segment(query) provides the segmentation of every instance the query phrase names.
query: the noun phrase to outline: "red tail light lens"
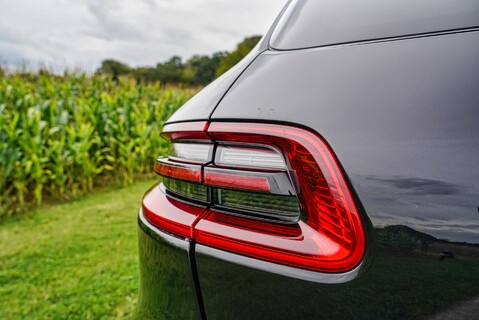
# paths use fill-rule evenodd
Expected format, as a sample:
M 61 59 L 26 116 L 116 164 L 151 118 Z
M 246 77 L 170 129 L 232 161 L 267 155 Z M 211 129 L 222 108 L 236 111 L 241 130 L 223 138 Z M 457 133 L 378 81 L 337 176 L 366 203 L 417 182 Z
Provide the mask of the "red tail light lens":
M 156 163 L 154 169 L 156 173 L 163 176 L 177 179 L 190 181 L 200 183 L 202 182 L 202 177 L 201 166 L 174 162 L 170 161 L 166 158 L 159 158 Z
M 200 122 L 195 122 L 177 123 L 165 125 L 162 132 L 162 136 L 166 139 L 170 141 L 199 140 L 208 140 L 210 139 L 206 132 L 208 127 L 208 123 L 204 121 L 198 121 Z
M 144 197 L 142 206 L 144 215 L 152 224 L 168 233 L 184 238 L 191 238 L 193 235 L 193 230 L 192 228 L 196 220 L 205 209 L 203 208 L 191 205 L 166 196 L 165 192 L 162 192 L 159 187 L 155 187 Z
M 209 155 L 208 146 L 210 139 L 205 131 L 208 126 L 208 122 L 193 122 L 166 125 L 161 135 L 171 142 L 174 150 L 172 157 L 158 158 L 153 170 L 165 178 L 161 185 L 150 190 L 144 197 L 142 207 L 145 218 L 158 228 L 170 234 L 184 238 L 193 238 L 194 234 L 193 229 L 195 222 L 205 211 L 204 207 L 190 204 L 177 199 L 186 199 L 191 198 L 195 201 L 203 203 L 207 201 L 207 192 L 201 184 L 202 180 L 202 161 L 205 153 Z M 167 191 L 165 185 L 171 188 L 173 197 Z M 188 146 L 195 146 L 193 152 L 189 152 Z M 180 142 L 181 146 L 175 146 L 175 142 Z M 194 155 L 193 159 L 189 159 L 190 153 Z
M 177 144 L 176 158 L 160 159 L 155 168 L 159 174 L 174 180 L 184 180 L 181 184 L 171 184 L 184 196 L 190 194 L 209 203 L 211 208 L 201 212 L 197 219 L 191 220 L 190 228 L 197 243 L 219 249 L 262 260 L 309 270 L 325 272 L 343 272 L 351 270 L 359 264 L 365 252 L 365 235 L 359 212 L 340 166 L 331 150 L 321 137 L 311 131 L 284 125 L 240 123 L 223 123 L 197 124 L 191 127 L 183 124 L 167 128 L 164 135 Z M 210 147 L 187 145 L 188 143 L 210 143 Z
M 219 213 L 212 213 L 199 221 L 195 228 L 196 241 L 202 244 L 264 260 L 310 270 L 328 272 L 342 272 L 350 270 L 359 264 L 365 251 L 365 237 L 360 216 L 352 195 L 338 163 L 329 147 L 318 135 L 306 130 L 290 126 L 241 123 L 211 123 L 207 132 L 217 141 L 236 143 L 255 143 L 269 146 L 281 151 L 289 163 L 297 178 L 298 188 L 297 192 L 301 210 L 301 220 L 296 226 L 301 229 L 301 237 L 288 237 L 273 235 L 266 231 L 235 227 L 217 218 Z
M 206 185 L 214 186 L 219 187 L 224 187 L 238 189 L 243 189 L 253 191 L 270 192 L 271 188 L 267 177 L 244 174 L 241 170 L 236 173 L 230 173 L 216 170 L 206 169 L 204 173 L 204 181 Z

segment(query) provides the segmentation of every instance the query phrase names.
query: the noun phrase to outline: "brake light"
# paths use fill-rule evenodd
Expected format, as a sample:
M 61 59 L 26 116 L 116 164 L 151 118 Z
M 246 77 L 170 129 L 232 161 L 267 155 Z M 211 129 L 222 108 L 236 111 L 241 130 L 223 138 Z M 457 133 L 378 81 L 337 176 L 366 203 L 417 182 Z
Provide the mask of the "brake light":
M 178 123 L 166 125 L 164 127 L 161 135 L 166 139 L 170 141 L 199 140 L 209 140 L 209 136 L 207 135 L 206 131 L 208 127 L 208 123 L 204 121 L 197 122 Z
M 154 168 L 155 172 L 164 177 L 163 183 L 158 187 L 153 188 L 144 198 L 142 206 L 145 217 L 155 226 L 173 235 L 185 238 L 190 238 L 194 237 L 193 226 L 197 220 L 205 210 L 202 205 L 186 203 L 183 199 L 190 199 L 199 203 L 205 203 L 208 199 L 206 191 L 202 185 L 202 164 L 208 159 L 211 148 L 209 136 L 205 132 L 208 126 L 208 122 L 191 122 L 174 124 L 165 126 L 161 135 L 172 143 L 169 152 L 172 156 L 158 158 Z M 171 194 L 168 190 L 172 190 Z
M 201 166 L 181 163 L 172 162 L 166 158 L 158 158 L 154 168 L 155 172 L 162 176 L 169 177 L 181 180 L 185 180 L 190 181 L 201 183 L 202 179 Z
M 192 223 L 190 229 L 197 243 L 262 260 L 309 270 L 325 272 L 344 272 L 352 269 L 360 263 L 365 250 L 365 235 L 359 212 L 345 178 L 333 153 L 321 137 L 307 130 L 283 125 L 244 123 L 214 123 L 189 127 L 183 124 L 179 127 L 167 129 L 165 135 L 178 146 L 176 154 L 159 160 L 155 168 L 157 172 L 173 181 L 183 180 L 181 190 L 177 191 L 167 187 L 167 193 L 184 201 L 199 200 L 192 195 L 201 191 L 202 205 L 210 205 Z
M 205 184 L 212 186 L 221 187 L 244 189 L 254 191 L 270 192 L 270 186 L 267 178 L 265 177 L 243 174 L 241 171 L 239 174 L 235 173 L 220 172 L 212 170 L 209 170 L 204 173 Z

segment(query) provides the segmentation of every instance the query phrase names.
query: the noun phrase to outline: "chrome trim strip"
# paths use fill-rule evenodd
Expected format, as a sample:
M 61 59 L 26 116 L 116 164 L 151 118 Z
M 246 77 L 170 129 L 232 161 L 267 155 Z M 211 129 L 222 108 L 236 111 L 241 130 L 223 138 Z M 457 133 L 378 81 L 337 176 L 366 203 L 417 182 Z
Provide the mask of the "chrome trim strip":
M 149 222 L 144 216 L 142 208 L 140 207 L 138 217 L 138 223 L 140 228 L 149 235 L 161 241 L 162 240 L 173 246 L 183 249 L 189 252 L 190 248 L 190 243 L 189 239 L 185 239 L 176 237 L 162 231 L 158 229 Z
M 203 254 L 209 256 L 225 261 L 252 268 L 279 275 L 303 280 L 311 282 L 327 284 L 338 284 L 348 282 L 356 278 L 359 274 L 363 264 L 362 263 L 352 270 L 344 273 L 326 273 L 311 271 L 260 260 L 232 253 L 196 243 L 194 246 L 195 253 Z M 190 240 L 175 237 L 158 229 L 150 223 L 144 216 L 142 209 L 140 207 L 138 218 L 138 222 L 141 229 L 149 235 L 161 241 L 165 241 L 169 244 L 184 250 L 190 253 Z
M 264 271 L 284 276 L 303 280 L 313 282 L 327 284 L 338 284 L 347 282 L 355 279 L 358 275 L 362 265 L 362 263 L 352 270 L 344 273 L 324 273 L 301 269 L 269 262 L 256 259 L 228 252 L 203 245 L 196 244 L 195 249 L 196 253 L 198 253 L 214 257 L 221 260 Z

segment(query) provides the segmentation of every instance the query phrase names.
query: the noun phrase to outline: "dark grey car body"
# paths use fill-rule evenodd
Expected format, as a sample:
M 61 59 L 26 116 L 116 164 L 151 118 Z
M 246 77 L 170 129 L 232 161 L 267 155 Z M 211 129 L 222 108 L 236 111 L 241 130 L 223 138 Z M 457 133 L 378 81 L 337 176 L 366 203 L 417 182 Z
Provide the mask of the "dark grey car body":
M 169 123 L 192 121 L 243 121 L 290 124 L 317 132 L 328 142 L 339 160 L 369 225 L 366 258 L 353 275 L 342 282 L 320 277 L 311 281 L 307 275 L 295 274 L 275 266 L 173 237 L 155 228 L 140 214 L 140 241 L 141 287 L 137 314 L 138 318 L 202 319 L 407 319 L 428 317 L 479 295 L 479 4 L 475 1 L 376 1 L 339 3 L 335 1 L 293 1 L 287 5 L 271 29 L 248 57 L 193 98 L 169 119 Z

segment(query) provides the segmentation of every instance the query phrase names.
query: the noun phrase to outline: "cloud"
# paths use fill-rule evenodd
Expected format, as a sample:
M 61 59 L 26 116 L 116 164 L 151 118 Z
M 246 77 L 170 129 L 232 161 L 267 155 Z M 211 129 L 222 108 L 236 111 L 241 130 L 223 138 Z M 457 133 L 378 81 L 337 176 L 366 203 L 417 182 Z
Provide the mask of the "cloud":
M 95 24 L 89 28 L 89 32 L 85 33 L 88 35 L 94 36 L 107 41 L 118 40 L 132 41 L 145 38 L 143 33 L 140 27 L 129 21 L 129 15 L 124 13 L 129 11 L 118 5 L 122 2 L 102 1 L 92 1 L 86 5 L 89 11 L 96 19 Z
M 230 50 L 245 37 L 255 34 L 264 34 L 286 1 L 268 0 L 259 1 L 247 0 L 240 1 L 198 0 L 119 0 L 115 1 L 99 0 L 48 0 L 40 1 L 17 0 L 4 3 L 0 12 L 0 60 L 13 65 L 27 61 L 34 65 L 39 63 L 64 68 L 82 67 L 92 71 L 102 60 L 108 58 L 118 59 L 131 65 L 152 65 L 176 55 L 188 58 L 194 54 L 210 54 L 217 51 Z

